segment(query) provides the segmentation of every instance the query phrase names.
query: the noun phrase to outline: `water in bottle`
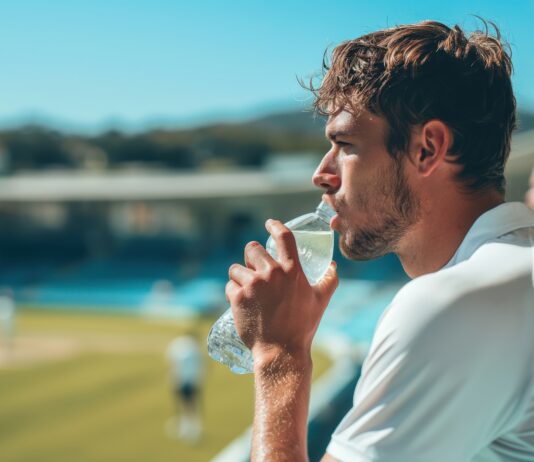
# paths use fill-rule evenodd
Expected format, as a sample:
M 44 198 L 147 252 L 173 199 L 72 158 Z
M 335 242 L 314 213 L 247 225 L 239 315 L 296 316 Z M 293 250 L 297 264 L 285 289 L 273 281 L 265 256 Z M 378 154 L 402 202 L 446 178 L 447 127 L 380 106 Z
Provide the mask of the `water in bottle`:
M 314 213 L 310 213 L 296 218 L 285 224 L 293 232 L 298 250 L 299 259 L 304 273 L 311 285 L 316 284 L 325 274 L 330 264 L 333 255 L 334 237 L 329 225 L 330 219 L 336 214 L 326 203 L 321 202 Z M 243 344 L 236 331 L 231 309 L 228 309 L 217 321 L 213 326 L 208 337 L 208 353 L 214 359 L 228 366 L 234 373 L 243 374 L 253 372 L 253 360 L 251 351 Z M 267 252 L 276 260 L 278 259 L 275 242 L 270 236 L 266 245 Z

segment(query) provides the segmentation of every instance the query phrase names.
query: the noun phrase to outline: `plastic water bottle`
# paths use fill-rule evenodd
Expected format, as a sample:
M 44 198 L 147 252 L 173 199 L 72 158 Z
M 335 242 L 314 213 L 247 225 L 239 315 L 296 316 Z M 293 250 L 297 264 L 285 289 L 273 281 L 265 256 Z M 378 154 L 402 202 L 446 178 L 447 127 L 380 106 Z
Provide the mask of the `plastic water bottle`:
M 329 224 L 335 213 L 325 202 L 321 202 L 314 213 L 310 213 L 296 218 L 285 224 L 293 232 L 297 246 L 299 258 L 303 271 L 311 285 L 316 284 L 325 274 L 333 257 L 334 236 Z M 231 309 L 228 309 L 216 322 L 211 329 L 208 338 L 208 352 L 210 357 L 226 365 L 236 374 L 253 373 L 253 363 L 252 352 L 246 347 L 237 334 Z M 274 240 L 270 236 L 266 245 L 266 250 L 274 259 L 278 260 L 277 252 Z

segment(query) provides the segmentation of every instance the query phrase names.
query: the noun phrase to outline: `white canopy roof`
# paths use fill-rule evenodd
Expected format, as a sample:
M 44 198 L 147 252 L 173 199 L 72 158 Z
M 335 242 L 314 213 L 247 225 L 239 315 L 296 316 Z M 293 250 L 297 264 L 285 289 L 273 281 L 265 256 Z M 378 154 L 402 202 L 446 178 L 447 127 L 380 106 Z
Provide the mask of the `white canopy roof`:
M 311 173 L 288 175 L 280 173 L 257 171 L 239 171 L 215 173 L 152 173 L 148 172 L 128 173 L 90 173 L 65 171 L 61 172 L 34 174 L 21 174 L 0 179 L 0 202 L 46 202 L 69 201 L 111 201 L 134 200 L 196 199 L 286 194 L 317 191 L 311 181 Z

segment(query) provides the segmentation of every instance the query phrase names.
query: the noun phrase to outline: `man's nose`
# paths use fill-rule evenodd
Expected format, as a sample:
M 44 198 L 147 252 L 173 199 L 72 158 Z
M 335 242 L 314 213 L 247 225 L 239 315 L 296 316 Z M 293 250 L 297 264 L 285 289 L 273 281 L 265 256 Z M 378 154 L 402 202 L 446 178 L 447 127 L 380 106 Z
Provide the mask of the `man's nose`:
M 327 153 L 322 160 L 315 172 L 312 179 L 315 186 L 325 189 L 329 192 L 333 192 L 338 190 L 341 184 L 341 179 L 337 172 L 335 161 L 331 153 Z

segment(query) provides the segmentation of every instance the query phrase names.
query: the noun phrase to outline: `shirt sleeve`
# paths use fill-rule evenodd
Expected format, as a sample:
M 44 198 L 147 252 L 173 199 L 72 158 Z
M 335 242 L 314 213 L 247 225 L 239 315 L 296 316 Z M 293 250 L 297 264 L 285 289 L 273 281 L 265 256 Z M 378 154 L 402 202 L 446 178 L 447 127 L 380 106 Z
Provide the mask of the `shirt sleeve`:
M 499 351 L 501 341 L 487 332 L 492 328 L 480 323 L 481 304 L 469 304 L 469 300 L 441 304 L 419 299 L 426 306 L 407 305 L 401 301 L 393 303 L 384 314 L 378 325 L 369 354 L 364 363 L 361 377 L 356 388 L 353 407 L 338 426 L 327 449 L 328 453 L 341 462 L 391 462 L 454 462 L 468 461 L 482 448 L 488 445 L 509 422 L 508 413 L 513 413 L 514 402 L 505 370 L 499 368 L 499 355 L 505 360 L 506 351 Z

